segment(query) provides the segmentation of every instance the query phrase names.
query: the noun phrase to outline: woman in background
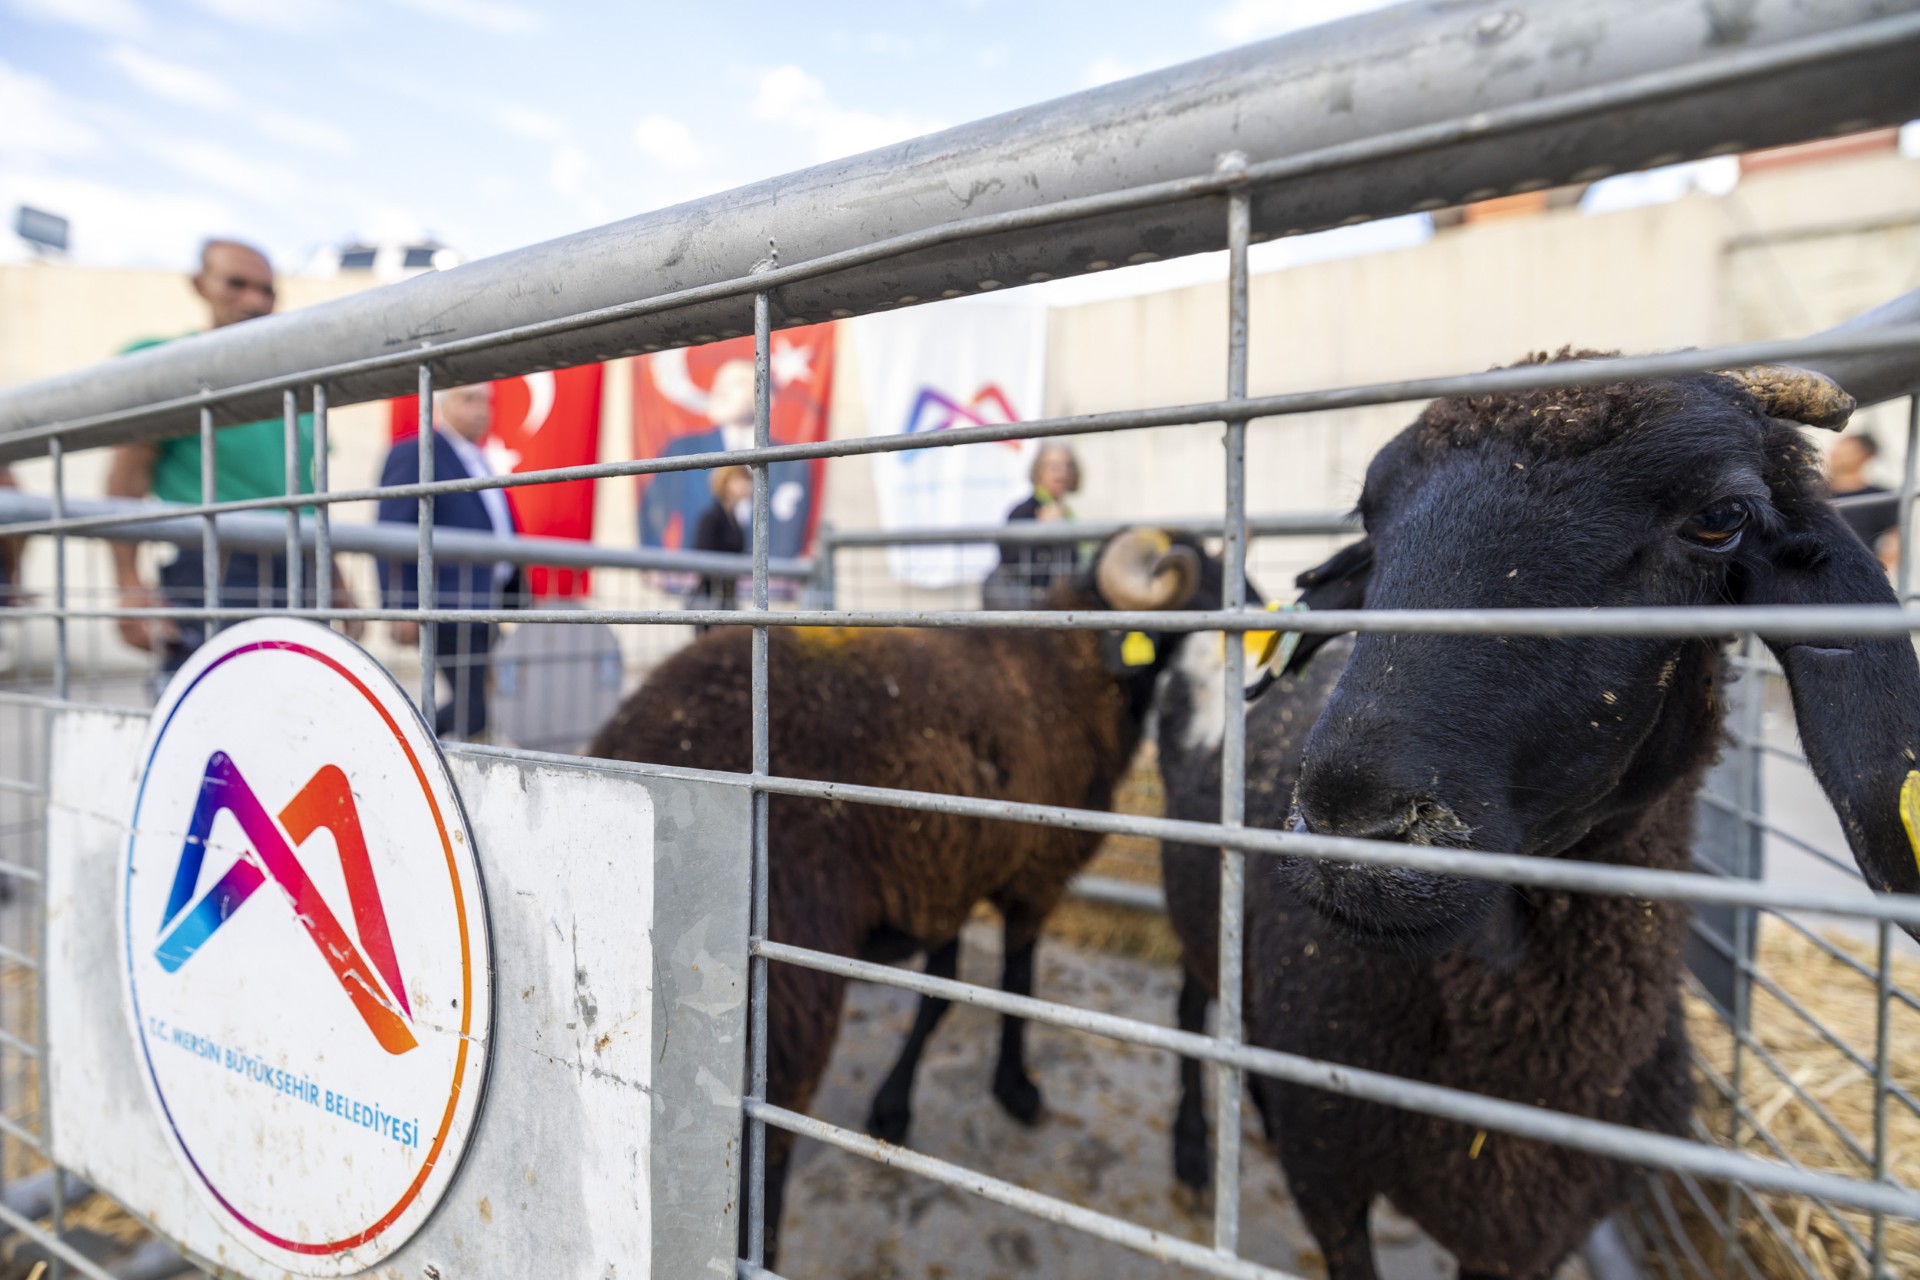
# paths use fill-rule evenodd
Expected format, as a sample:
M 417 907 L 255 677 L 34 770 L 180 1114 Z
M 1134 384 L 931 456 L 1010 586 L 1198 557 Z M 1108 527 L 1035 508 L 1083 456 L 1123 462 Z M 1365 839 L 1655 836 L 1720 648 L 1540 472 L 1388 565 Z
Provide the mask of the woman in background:
M 983 604 L 988 608 L 1032 608 L 1041 602 L 1054 582 L 1073 576 L 1080 568 L 1080 548 L 1076 540 L 1055 543 L 1009 542 L 999 543 L 1000 563 L 983 586 Z M 1007 524 L 1023 521 L 1056 522 L 1072 521 L 1074 516 L 1067 499 L 1081 488 L 1081 469 L 1073 449 L 1060 443 L 1046 443 L 1039 448 L 1030 467 L 1031 494 L 1007 513 Z
M 695 551 L 737 554 L 745 554 L 751 521 L 753 484 L 751 472 L 744 466 L 735 465 L 714 469 L 709 478 L 712 500 L 699 516 L 690 546 Z M 736 602 L 737 574 L 702 575 L 694 594 L 689 597 L 689 607 L 699 609 L 734 609 Z M 697 624 L 696 633 L 703 633 L 709 628 Z

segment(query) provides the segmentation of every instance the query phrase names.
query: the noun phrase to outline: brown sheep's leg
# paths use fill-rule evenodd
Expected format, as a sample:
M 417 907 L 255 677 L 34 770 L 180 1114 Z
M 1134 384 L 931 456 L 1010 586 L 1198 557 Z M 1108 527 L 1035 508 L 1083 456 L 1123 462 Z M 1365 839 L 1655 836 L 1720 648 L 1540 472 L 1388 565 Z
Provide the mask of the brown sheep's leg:
M 1176 1179 L 1196 1191 L 1204 1191 L 1210 1184 L 1211 1162 L 1203 1089 L 1203 1064 L 1198 1060 L 1182 1056 L 1179 1071 L 1181 1093 L 1173 1129 L 1173 1150 Z M 1178 1028 L 1183 1031 L 1203 1035 L 1210 997 L 1204 986 L 1189 973 L 1184 972 L 1178 1003 Z
M 1289 1182 L 1295 1203 L 1319 1245 L 1325 1261 L 1329 1280 L 1378 1280 L 1369 1231 L 1370 1196 L 1326 1177 L 1304 1184 L 1294 1179 L 1289 1169 Z
M 1010 1116 L 1027 1127 L 1037 1124 L 1042 1106 L 1042 1095 L 1030 1077 L 1024 1064 L 1024 1036 L 1026 1019 L 1003 1014 L 1000 1048 L 993 1085 L 993 1094 Z M 1034 965 L 1040 916 L 1020 903 L 1002 904 L 1004 956 L 1001 989 L 1012 995 L 1032 996 L 1034 985 Z
M 836 1042 L 846 982 L 844 978 L 782 964 L 771 964 L 768 973 L 769 1040 L 767 1098 L 774 1105 L 805 1113 Z M 766 1129 L 764 1258 L 768 1270 L 776 1270 L 780 1222 L 793 1135 L 770 1125 Z M 814 933 L 787 933 L 802 944 L 825 950 L 837 940 Z M 744 1252 L 746 1221 L 744 1202 L 741 1217 L 742 1257 Z M 776 916 L 774 931 L 777 938 L 784 930 L 784 922 Z
M 948 1009 L 950 1001 L 929 996 L 922 998 L 911 1033 L 896 1062 L 875 1096 L 867 1123 L 867 1131 L 872 1137 L 897 1144 L 904 1141 L 911 1123 L 911 1092 L 918 1063 L 926 1042 Z M 956 938 L 929 952 L 925 970 L 928 976 L 953 979 L 957 972 L 959 940 Z

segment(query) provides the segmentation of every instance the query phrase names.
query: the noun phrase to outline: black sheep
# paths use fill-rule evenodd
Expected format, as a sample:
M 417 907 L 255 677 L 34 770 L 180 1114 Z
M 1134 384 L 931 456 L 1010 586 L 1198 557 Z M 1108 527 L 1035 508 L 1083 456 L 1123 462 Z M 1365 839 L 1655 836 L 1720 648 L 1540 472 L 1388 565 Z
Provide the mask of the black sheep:
M 1041 804 L 1104 809 L 1134 754 L 1155 681 L 1185 634 L 1127 637 L 1090 631 L 771 628 L 769 632 L 770 768 L 786 776 Z M 779 942 L 888 962 L 925 950 L 929 974 L 954 977 L 960 931 L 976 904 L 989 900 L 1001 911 L 1005 935 L 1003 989 L 1030 995 L 1038 929 L 1100 842 L 1097 834 L 905 809 L 774 796 L 769 807 L 770 937 Z M 735 772 L 750 771 L 750 632 L 744 628 L 717 629 L 671 657 L 631 696 L 587 750 L 594 756 Z M 1220 568 L 1190 543 L 1153 530 L 1133 530 L 1108 540 L 1090 571 L 1054 587 L 1050 606 L 1063 609 L 1219 607 Z M 770 968 L 768 1100 L 796 1111 L 806 1108 L 836 1041 L 845 979 L 778 963 Z M 926 998 L 898 1063 L 877 1093 L 868 1129 L 893 1142 L 907 1133 L 912 1076 L 921 1049 L 949 1002 Z M 1023 1019 L 1005 1018 L 993 1090 L 1014 1118 L 1033 1124 L 1042 1101 L 1023 1064 Z M 772 1261 L 791 1135 L 768 1133 L 768 1266 Z
M 1827 504 L 1817 455 L 1793 425 L 1842 426 L 1852 401 L 1818 374 L 1766 369 L 1434 402 L 1371 463 L 1360 505 L 1368 536 L 1301 580 L 1313 608 L 1477 608 L 1651 605 L 1894 603 L 1885 574 Z M 1250 708 L 1248 823 L 1300 831 L 1667 869 L 1688 867 L 1695 790 L 1722 743 L 1723 642 L 1699 639 L 1364 634 L 1333 647 Z M 1245 1019 L 1257 1044 L 1669 1134 L 1685 1134 L 1693 1097 L 1678 990 L 1688 911 L 1677 903 L 1516 888 L 1495 882 L 1303 858 L 1253 864 L 1250 878 Z M 1297 1202 L 1338 1280 L 1375 1276 L 1366 1216 L 1382 1194 L 1458 1257 L 1463 1276 L 1544 1277 L 1621 1201 L 1635 1172 L 1611 1159 L 1259 1078 L 1253 1087 Z M 1920 748 L 1920 675 L 1907 639 L 1770 640 L 1789 678 L 1805 748 L 1872 886 L 1911 893 L 1920 879 L 1898 802 Z M 1189 955 L 1181 1023 L 1196 1028 L 1214 980 L 1217 853 L 1175 845 L 1165 852 L 1169 904 Z M 1218 812 L 1218 750 L 1204 743 L 1206 707 L 1176 672 L 1164 699 L 1162 757 L 1174 813 L 1207 818 Z M 1176 1125 L 1176 1173 L 1205 1181 L 1205 1128 L 1193 1088 Z

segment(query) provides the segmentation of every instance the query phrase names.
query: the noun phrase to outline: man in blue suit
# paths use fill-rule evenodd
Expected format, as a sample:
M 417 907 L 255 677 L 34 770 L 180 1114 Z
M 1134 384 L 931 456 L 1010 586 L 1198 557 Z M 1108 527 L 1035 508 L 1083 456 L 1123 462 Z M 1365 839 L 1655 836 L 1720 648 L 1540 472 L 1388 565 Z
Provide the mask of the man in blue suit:
M 452 687 L 452 699 L 434 709 L 435 732 L 441 736 L 473 740 L 485 732 L 488 716 L 487 693 L 488 660 L 495 628 L 485 623 L 436 623 L 435 630 L 437 661 Z M 491 387 L 484 383 L 443 391 L 435 395 L 434 480 L 493 475 L 479 444 L 491 427 Z M 517 573 L 510 563 L 436 562 L 434 607 L 491 610 L 512 594 Z M 483 531 L 510 538 L 517 532 L 504 489 L 441 495 L 433 499 L 433 526 Z M 378 568 L 383 602 L 390 608 L 418 607 L 417 561 L 380 562 Z M 416 484 L 420 476 L 417 438 L 396 443 L 384 463 L 380 485 Z M 419 499 L 386 498 L 378 503 L 378 521 L 418 525 Z M 407 646 L 419 643 L 419 623 L 401 622 L 392 624 L 394 640 Z

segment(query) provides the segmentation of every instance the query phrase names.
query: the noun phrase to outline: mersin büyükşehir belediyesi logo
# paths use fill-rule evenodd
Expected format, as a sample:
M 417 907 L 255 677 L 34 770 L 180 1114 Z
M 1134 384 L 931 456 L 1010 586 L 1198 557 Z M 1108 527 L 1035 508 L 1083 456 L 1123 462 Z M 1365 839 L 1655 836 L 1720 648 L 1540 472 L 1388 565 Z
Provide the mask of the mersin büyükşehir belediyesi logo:
M 374 1037 L 387 1052 L 400 1055 L 418 1046 L 407 1024 L 411 1014 L 378 887 L 348 779 L 337 765 L 322 766 L 280 812 L 277 826 L 226 751 L 216 751 L 209 760 L 173 881 L 155 955 L 165 972 L 175 973 L 271 878 L 286 895 L 296 919 L 320 951 Z M 293 850 L 320 828 L 328 829 L 336 844 L 360 946 L 353 942 Z M 232 814 L 250 843 L 248 850 L 189 908 L 216 817 L 223 811 Z M 385 983 L 385 994 L 374 985 L 375 973 Z
M 314 623 L 262 618 L 219 631 L 179 672 L 155 709 L 132 811 L 118 914 L 129 1028 L 156 1115 L 184 1174 L 226 1231 L 282 1272 L 313 1276 L 357 1275 L 392 1255 L 427 1218 L 451 1182 L 478 1115 L 492 1018 L 487 923 L 472 834 L 435 739 L 392 677 L 352 641 Z

